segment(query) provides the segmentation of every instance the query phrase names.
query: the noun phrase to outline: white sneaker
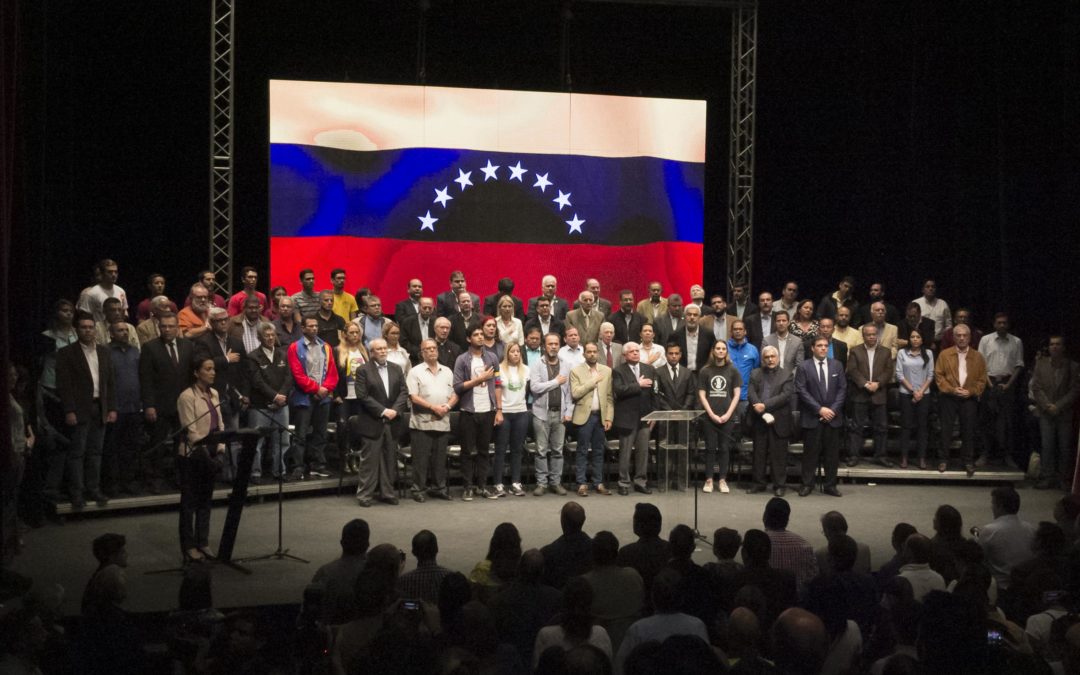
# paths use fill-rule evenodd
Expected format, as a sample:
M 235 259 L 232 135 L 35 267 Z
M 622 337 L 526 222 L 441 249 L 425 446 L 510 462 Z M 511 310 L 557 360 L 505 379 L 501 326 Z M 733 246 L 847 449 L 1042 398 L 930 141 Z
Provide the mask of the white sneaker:
M 723 494 L 730 493 L 730 489 L 725 479 L 721 479 L 719 482 L 719 492 Z
M 705 481 L 702 491 L 706 493 L 713 493 L 713 480 L 710 478 Z
M 521 483 L 513 483 L 511 487 L 511 493 L 515 496 L 524 496 L 525 492 Z

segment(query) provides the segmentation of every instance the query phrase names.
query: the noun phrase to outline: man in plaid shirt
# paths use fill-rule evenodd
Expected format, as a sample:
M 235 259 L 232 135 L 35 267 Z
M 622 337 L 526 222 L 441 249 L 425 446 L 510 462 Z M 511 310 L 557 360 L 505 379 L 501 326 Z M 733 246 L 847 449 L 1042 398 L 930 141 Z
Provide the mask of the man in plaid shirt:
M 802 537 L 786 530 L 789 521 L 791 510 L 789 503 L 784 498 L 774 497 L 766 505 L 763 517 L 763 524 L 772 544 L 769 564 L 772 568 L 788 570 L 794 573 L 800 590 L 818 574 L 817 560 L 810 544 Z
M 419 599 L 436 605 L 438 601 L 439 588 L 444 577 L 452 571 L 437 565 L 436 560 L 438 549 L 436 534 L 428 530 L 421 530 L 412 538 L 412 554 L 417 558 L 417 567 L 413 570 L 400 576 L 398 580 L 398 591 L 403 599 Z

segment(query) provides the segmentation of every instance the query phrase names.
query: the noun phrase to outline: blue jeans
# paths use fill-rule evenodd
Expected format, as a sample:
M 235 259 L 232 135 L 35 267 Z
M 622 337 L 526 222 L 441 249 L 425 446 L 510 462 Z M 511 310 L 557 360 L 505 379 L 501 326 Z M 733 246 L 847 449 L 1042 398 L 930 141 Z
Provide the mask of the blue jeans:
M 1059 474 L 1068 467 L 1072 437 L 1071 411 L 1063 411 L 1054 417 L 1049 417 L 1044 414 L 1038 418 L 1041 438 L 1041 457 L 1040 480 L 1060 481 L 1063 477 Z
M 560 483 L 563 469 L 563 449 L 565 437 L 565 426 L 557 413 L 549 413 L 548 421 L 533 417 L 533 425 L 536 438 L 536 453 L 534 464 L 537 486 L 547 485 L 554 486 Z
M 493 483 L 501 486 L 504 482 L 504 466 L 506 452 L 509 446 L 510 453 L 511 483 L 521 483 L 521 464 L 530 415 L 529 412 L 503 413 L 504 422 L 496 430 L 495 453 L 493 467 Z
M 592 451 L 592 478 L 593 484 L 603 484 L 603 476 L 604 455 L 606 450 L 605 434 L 599 411 L 590 414 L 586 422 L 578 428 L 577 437 L 576 476 L 578 485 L 587 484 L 586 476 L 587 456 L 590 450 Z
M 70 444 L 54 454 L 50 461 L 47 484 L 50 489 L 59 492 L 66 470 L 69 493 L 73 501 L 81 501 L 86 493 L 95 496 L 100 487 L 100 474 L 105 426 L 97 416 L 68 428 Z
M 271 473 L 275 479 L 285 470 L 284 457 L 290 447 L 290 434 L 287 429 L 289 422 L 289 410 L 287 405 L 280 408 L 264 408 L 250 410 L 249 419 L 252 427 L 259 429 L 271 428 L 269 435 L 260 438 L 253 463 L 252 476 L 260 477 L 262 469 L 262 458 L 265 447 L 269 444 L 272 462 L 271 467 Z
M 324 451 L 327 437 L 327 428 L 331 407 L 329 403 L 318 403 L 311 406 L 296 406 L 291 414 L 294 424 L 295 432 L 294 436 L 295 441 L 292 445 L 294 460 L 294 469 L 298 468 L 306 471 L 309 466 L 320 468 L 326 464 Z

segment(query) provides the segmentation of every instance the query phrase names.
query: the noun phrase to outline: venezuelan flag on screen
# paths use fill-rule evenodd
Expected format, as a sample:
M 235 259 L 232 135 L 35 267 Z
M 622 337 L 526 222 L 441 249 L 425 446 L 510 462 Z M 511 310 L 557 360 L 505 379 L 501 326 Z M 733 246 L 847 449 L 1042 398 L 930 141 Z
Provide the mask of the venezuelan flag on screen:
M 668 289 L 684 293 L 701 280 L 706 102 L 702 101 L 533 92 L 274 80 L 270 82 L 270 171 L 271 283 L 297 291 L 299 270 L 314 268 L 318 288 L 327 287 L 330 269 L 345 268 L 350 292 L 365 285 L 382 297 L 384 307 L 404 297 L 409 278 L 419 277 L 430 296 L 447 289 L 450 271 L 463 269 L 469 289 L 482 295 L 495 292 L 498 278 L 512 276 L 520 296 L 538 295 L 542 275 L 551 273 L 559 279 L 560 295 L 572 294 L 595 276 L 613 301 L 622 287 L 643 296 L 650 280 L 659 280 Z

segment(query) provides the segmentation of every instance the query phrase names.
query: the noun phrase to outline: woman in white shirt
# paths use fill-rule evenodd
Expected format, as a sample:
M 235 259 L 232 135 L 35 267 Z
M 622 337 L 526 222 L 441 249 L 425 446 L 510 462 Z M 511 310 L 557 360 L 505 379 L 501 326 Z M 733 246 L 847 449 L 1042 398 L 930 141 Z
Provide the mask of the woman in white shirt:
M 640 358 L 641 362 L 658 367 L 664 363 L 664 347 L 660 345 L 654 344 L 655 331 L 651 324 L 647 323 L 643 325 L 640 334 L 641 341 L 640 348 Z
M 916 431 L 918 462 L 919 469 L 926 469 L 926 455 L 928 440 L 928 415 L 931 403 L 929 392 L 934 376 L 934 355 L 928 350 L 923 349 L 923 340 L 919 331 L 913 330 L 908 338 L 908 347 L 898 351 L 895 366 L 895 379 L 899 384 L 901 416 L 901 430 L 900 443 L 901 457 L 900 468 L 907 468 L 912 429 Z
M 524 345 L 524 334 L 521 320 L 514 316 L 514 304 L 511 296 L 505 295 L 500 297 L 497 303 L 497 327 L 499 339 L 505 346 L 515 341 L 520 345 Z
M 339 377 L 336 398 L 340 405 L 339 428 L 348 429 L 347 419 L 359 413 L 361 405 L 356 393 L 355 383 L 358 372 L 369 358 L 363 343 L 363 331 L 357 323 L 350 322 L 346 327 L 343 341 L 337 346 L 336 359 Z M 359 457 L 351 451 L 346 456 L 344 472 L 348 474 L 354 473 L 358 470 Z M 354 439 L 350 439 L 350 449 L 354 446 Z
M 535 640 L 533 654 L 533 669 L 535 670 L 541 656 L 546 649 L 557 646 L 568 651 L 581 644 L 590 644 L 602 651 L 608 658 L 612 660 L 612 649 L 610 639 L 605 629 L 594 623 L 591 609 L 593 597 L 593 591 L 588 581 L 579 576 L 570 579 L 564 588 L 562 598 L 562 610 L 558 616 L 559 624 L 542 627 Z
M 521 345 L 515 341 L 507 344 L 505 357 L 500 366 L 502 386 L 502 401 L 503 423 L 496 429 L 495 452 L 493 467 L 494 485 L 493 498 L 503 497 L 507 495 L 503 482 L 505 457 L 508 449 L 510 453 L 511 483 L 510 492 L 515 496 L 524 496 L 525 492 L 521 483 L 521 467 L 526 435 L 530 417 L 526 400 L 529 378 L 529 370 L 523 363 Z
M 386 321 L 383 327 L 383 338 L 387 341 L 388 351 L 387 360 L 398 365 L 402 368 L 404 374 L 407 374 L 412 365 L 407 351 L 399 343 L 401 332 L 400 326 L 396 323 L 392 321 Z

